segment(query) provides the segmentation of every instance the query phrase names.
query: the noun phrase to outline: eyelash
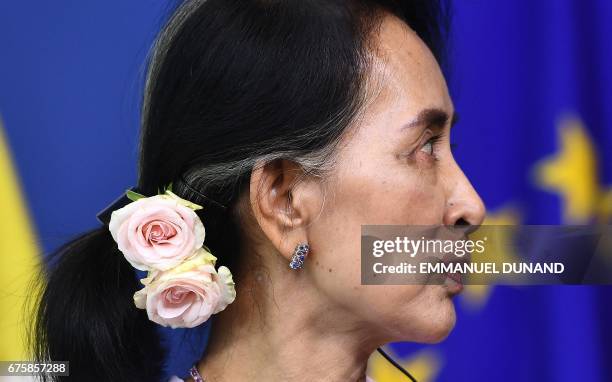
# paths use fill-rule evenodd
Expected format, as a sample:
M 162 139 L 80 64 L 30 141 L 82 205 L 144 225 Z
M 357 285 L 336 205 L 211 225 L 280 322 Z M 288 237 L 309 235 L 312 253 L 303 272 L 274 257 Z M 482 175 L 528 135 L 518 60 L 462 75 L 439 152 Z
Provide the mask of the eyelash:
M 436 162 L 440 160 L 440 159 L 436 154 L 438 144 L 441 142 L 445 135 L 445 133 L 440 133 L 440 134 L 432 136 L 422 145 L 416 150 L 406 155 L 406 159 L 412 160 L 416 160 L 416 154 L 424 150 L 422 150 L 427 144 L 431 144 L 431 154 L 425 152 L 429 159 Z M 451 152 L 454 152 L 458 144 L 451 143 L 450 146 Z
M 444 135 L 441 134 L 433 136 L 427 140 L 423 146 L 421 146 L 421 150 L 426 144 L 431 144 L 432 148 L 431 151 L 432 153 L 426 155 L 430 155 L 434 160 L 438 161 L 439 159 L 435 154 L 436 150 L 435 149 L 441 140 L 443 136 Z
M 444 134 L 440 134 L 430 138 L 425 144 L 431 143 L 432 145 L 432 151 L 433 153 L 433 148 L 435 148 L 437 143 L 442 139 L 443 135 Z M 450 148 L 451 152 L 455 152 L 458 146 L 458 144 L 454 143 L 450 143 Z

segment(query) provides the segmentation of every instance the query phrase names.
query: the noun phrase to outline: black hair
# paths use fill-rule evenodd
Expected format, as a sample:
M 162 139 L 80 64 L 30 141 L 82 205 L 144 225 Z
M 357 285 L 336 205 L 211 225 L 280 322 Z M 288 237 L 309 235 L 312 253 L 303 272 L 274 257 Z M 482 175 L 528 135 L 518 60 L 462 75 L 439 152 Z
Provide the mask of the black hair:
M 142 106 L 138 191 L 151 196 L 171 182 L 176 194 L 204 207 L 199 213 L 206 226 L 206 244 L 218 259 L 218 264 L 229 266 L 239 284 L 240 220 L 234 208 L 239 197 L 246 189 L 254 165 L 280 159 L 289 159 L 300 165 L 308 175 L 322 176 L 333 161 L 334 148 L 359 111 L 365 98 L 370 38 L 385 11 L 392 13 L 413 28 L 441 63 L 444 59 L 443 44 L 446 31 L 446 7 L 437 0 L 398 1 L 388 0 L 337 1 L 331 0 L 190 0 L 179 4 L 156 39 L 149 61 Z M 40 299 L 33 336 L 33 349 L 38 360 L 70 360 L 70 378 L 76 380 L 115 381 L 156 381 L 163 377 L 164 350 L 154 324 L 148 320 L 146 312 L 133 306 L 133 293 L 140 288 L 134 270 L 120 253 L 107 227 L 103 226 L 76 238 L 52 254 L 47 269 L 47 283 Z

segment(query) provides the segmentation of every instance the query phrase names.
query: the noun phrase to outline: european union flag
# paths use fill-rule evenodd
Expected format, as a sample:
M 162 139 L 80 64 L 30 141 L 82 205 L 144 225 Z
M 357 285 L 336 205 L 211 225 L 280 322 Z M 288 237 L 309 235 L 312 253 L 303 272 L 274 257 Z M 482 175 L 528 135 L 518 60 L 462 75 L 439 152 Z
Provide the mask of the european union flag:
M 449 84 L 460 120 L 451 137 L 457 144 L 456 158 L 484 200 L 489 212 L 487 224 L 577 224 L 610 223 L 612 215 L 612 42 L 612 2 L 567 0 L 527 1 L 503 0 L 499 1 L 460 1 L 454 3 L 454 17 L 452 21 Z M 469 285 L 456 302 L 458 313 L 457 325 L 446 341 L 434 346 L 395 344 L 390 347 L 420 381 L 612 381 L 612 313 L 610 288 L 578 286 L 514 287 Z M 376 381 L 394 381 L 402 378 L 379 359 L 372 357 L 370 369 Z

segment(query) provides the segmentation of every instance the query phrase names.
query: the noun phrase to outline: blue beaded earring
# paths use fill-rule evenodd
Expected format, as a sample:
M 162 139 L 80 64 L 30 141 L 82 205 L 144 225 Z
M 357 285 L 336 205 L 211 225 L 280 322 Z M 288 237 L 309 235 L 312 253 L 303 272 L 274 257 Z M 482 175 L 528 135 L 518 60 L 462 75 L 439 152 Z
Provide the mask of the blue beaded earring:
M 306 243 L 302 243 L 297 245 L 294 251 L 290 264 L 289 263 L 290 268 L 295 270 L 303 267 L 304 261 L 308 254 L 309 250 L 309 245 Z

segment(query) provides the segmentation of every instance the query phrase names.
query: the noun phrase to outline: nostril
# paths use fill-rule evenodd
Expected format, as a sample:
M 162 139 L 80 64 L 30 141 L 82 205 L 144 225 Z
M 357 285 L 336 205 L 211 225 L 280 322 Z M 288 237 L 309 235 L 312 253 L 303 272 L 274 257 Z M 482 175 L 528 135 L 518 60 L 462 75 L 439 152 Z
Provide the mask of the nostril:
M 474 225 L 469 222 L 465 218 L 461 217 L 455 222 L 454 227 L 461 230 L 464 234 L 464 235 L 468 235 L 472 233 L 478 229 L 479 225 Z
M 470 224 L 463 218 L 459 218 L 455 223 L 454 225 L 457 226 L 465 226 Z

